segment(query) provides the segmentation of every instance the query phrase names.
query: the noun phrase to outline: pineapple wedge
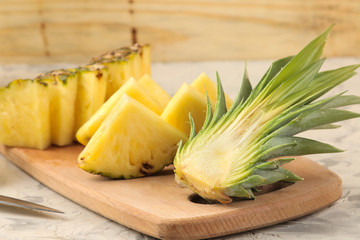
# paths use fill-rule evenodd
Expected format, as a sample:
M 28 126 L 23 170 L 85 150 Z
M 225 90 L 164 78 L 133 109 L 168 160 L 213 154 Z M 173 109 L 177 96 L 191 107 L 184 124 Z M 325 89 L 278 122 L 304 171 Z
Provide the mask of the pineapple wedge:
M 201 73 L 191 84 L 192 88 L 193 87 L 205 95 L 207 93 L 211 101 L 211 106 L 212 104 L 213 108 L 215 107 L 215 103 L 217 98 L 217 87 L 215 83 L 204 73 Z M 231 106 L 233 101 L 232 100 L 225 92 L 226 106 L 229 109 Z
M 157 83 L 147 74 L 146 74 L 141 78 L 140 78 L 139 82 L 151 95 L 158 103 L 163 109 L 165 108 L 171 99 L 171 96 Z
M 132 98 L 124 94 L 112 109 L 95 134 L 78 157 L 78 161 L 80 168 L 91 173 L 98 174 L 112 178 L 130 178 L 139 177 L 152 174 L 160 170 L 165 166 L 171 164 L 177 148 L 177 143 L 187 138 L 179 131 L 165 122 L 156 114 Z
M 151 96 L 134 78 L 130 78 L 116 93 L 112 95 L 90 119 L 84 124 L 80 128 L 76 134 L 76 138 L 82 145 L 87 145 L 90 139 L 95 133 L 112 109 L 123 95 L 126 94 L 130 96 L 135 99 L 148 108 L 157 114 L 161 114 L 162 110 L 163 110 L 158 104 Z
M 47 84 L 28 79 L 26 80 L 15 80 L 5 87 L 0 87 L 0 143 L 10 146 L 43 149 L 47 148 L 51 143 L 50 127 L 49 96 Z
M 94 64 L 74 69 L 78 74 L 78 86 L 76 99 L 75 106 L 75 121 L 74 132 L 76 133 L 79 128 L 100 108 L 105 101 L 106 89 L 108 73 L 107 68 L 103 65 L 97 64 Z
M 110 98 L 127 80 L 133 77 L 137 80 L 141 78 L 145 74 L 151 74 L 150 65 L 150 46 L 146 45 L 144 46 L 137 44 L 130 47 L 125 47 L 112 51 L 106 53 L 92 60 L 92 63 L 97 63 L 105 65 L 108 69 L 109 77 L 107 87 L 106 99 Z
M 74 72 L 67 70 L 56 70 L 44 74 L 37 77 L 37 80 L 47 84 L 50 98 L 50 124 L 51 140 L 52 144 L 59 146 L 69 145 L 73 142 L 74 138 L 75 109 L 75 103 L 77 91 L 78 81 L 78 75 Z
M 179 90 L 175 94 L 166 107 L 161 115 L 164 120 L 181 131 L 188 137 L 190 133 L 190 129 L 189 112 L 194 120 L 197 132 L 201 127 L 205 119 L 206 114 L 207 104 L 206 96 L 201 93 L 187 83 L 183 83 Z

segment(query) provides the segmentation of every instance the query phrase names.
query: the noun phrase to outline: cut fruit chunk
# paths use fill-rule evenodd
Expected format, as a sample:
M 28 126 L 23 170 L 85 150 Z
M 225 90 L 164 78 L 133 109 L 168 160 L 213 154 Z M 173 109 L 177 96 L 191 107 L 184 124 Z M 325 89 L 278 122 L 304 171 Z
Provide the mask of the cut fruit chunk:
M 105 66 L 100 64 L 94 64 L 74 69 L 78 74 L 78 86 L 75 107 L 75 122 L 74 130 L 75 134 L 79 128 L 100 108 L 105 101 L 106 89 L 107 82 L 108 72 Z
M 74 125 L 75 121 L 74 117 L 75 111 L 75 104 L 77 89 L 77 74 L 74 72 L 66 70 L 56 70 L 41 75 L 36 79 L 39 81 L 48 84 L 48 88 L 50 99 L 50 110 L 51 142 L 56 145 L 61 146 L 67 145 L 72 143 L 74 139 Z
M 162 108 L 158 104 L 144 88 L 133 78 L 131 78 L 114 94 L 104 103 L 101 107 L 86 123 L 81 126 L 76 135 L 77 140 L 82 144 L 86 145 L 104 120 L 122 96 L 122 95 L 126 94 L 130 96 L 135 99 L 148 108 L 157 114 L 161 114 Z
M 165 166 L 171 164 L 176 151 L 178 142 L 187 138 L 181 132 L 167 123 L 152 111 L 125 94 L 110 112 L 88 144 L 79 156 L 78 161 L 79 165 L 82 169 L 91 173 L 98 174 L 112 178 L 128 178 L 139 177 L 152 174 L 160 170 Z
M 148 45 L 143 46 L 138 44 L 132 45 L 134 46 L 120 48 L 116 50 L 108 52 L 92 60 L 92 63 L 97 63 L 105 65 L 108 68 L 109 76 L 107 87 L 106 99 L 110 98 L 126 81 L 132 77 L 138 80 L 145 74 L 151 74 L 150 65 L 150 46 Z
M 0 87 L 0 142 L 5 145 L 19 147 L 27 147 L 41 149 L 45 149 L 51 144 L 50 127 L 49 98 L 47 84 L 41 84 L 36 81 L 27 79 L 29 80 L 15 80 L 6 87 Z
M 147 74 L 145 74 L 139 81 L 139 82 L 151 95 L 158 103 L 163 109 L 167 106 L 168 102 L 171 100 L 171 96 L 157 83 Z
M 183 83 L 182 85 L 170 101 L 164 110 L 161 116 L 164 120 L 181 131 L 188 137 L 190 133 L 190 129 L 189 112 L 194 120 L 197 132 L 201 127 L 205 119 L 206 114 L 207 104 L 206 96 L 201 93 L 187 83 Z
M 193 87 L 205 95 L 207 91 L 207 93 L 211 101 L 211 104 L 214 109 L 217 97 L 217 86 L 205 73 L 201 73 L 191 84 L 192 88 Z M 231 98 L 225 93 L 226 105 L 226 106 L 228 110 L 231 106 L 233 102 Z

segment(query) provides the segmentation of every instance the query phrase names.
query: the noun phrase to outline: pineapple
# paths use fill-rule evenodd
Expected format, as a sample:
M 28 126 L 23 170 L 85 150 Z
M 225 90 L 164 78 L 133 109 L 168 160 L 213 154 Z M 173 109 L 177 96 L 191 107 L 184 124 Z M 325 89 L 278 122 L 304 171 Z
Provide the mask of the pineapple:
M 252 90 L 245 70 L 242 87 L 231 108 L 227 112 L 225 97 L 218 77 L 218 99 L 214 113 L 208 108 L 206 119 L 200 131 L 196 133 L 194 123 L 191 119 L 191 133 L 187 142 L 179 147 L 174 161 L 176 180 L 187 186 L 196 193 L 206 199 L 223 203 L 230 203 L 233 197 L 255 198 L 253 192 L 261 186 L 279 181 L 295 182 L 303 179 L 280 166 L 294 160 L 292 156 L 321 153 L 332 153 L 342 151 L 332 146 L 318 141 L 295 136 L 298 133 L 315 128 L 333 128 L 332 123 L 360 116 L 360 114 L 337 109 L 337 107 L 356 103 L 360 103 L 360 97 L 337 95 L 320 100 L 316 100 L 331 89 L 354 75 L 356 70 L 360 65 L 354 65 L 323 72 L 318 72 L 325 59 L 320 59 L 324 45 L 331 28 L 330 27 L 295 56 L 281 59 L 273 63 L 256 87 Z
M 112 178 L 128 178 L 139 177 L 155 173 L 171 163 L 175 154 L 178 142 L 187 138 L 182 133 L 165 122 L 156 114 L 132 98 L 124 94 L 116 104 L 101 125 L 79 156 L 78 161 L 80 168 L 91 173 L 98 174 Z
M 122 96 L 122 95 L 127 94 L 141 103 L 157 114 L 161 114 L 162 110 L 163 110 L 158 104 L 151 96 L 134 78 L 130 78 L 116 93 L 112 95 L 90 119 L 84 124 L 80 128 L 76 134 L 76 138 L 81 144 L 86 145 L 104 120 Z
M 46 83 L 40 83 L 37 81 L 28 79 L 24 80 L 15 80 L 5 87 L 0 87 L 0 143 L 10 146 L 35 148 L 40 149 L 45 149 L 51 144 L 50 125 L 49 98 L 48 87 Z
M 127 80 L 133 77 L 137 80 L 141 78 L 145 74 L 151 74 L 150 65 L 150 46 L 146 45 L 144 46 L 137 44 L 130 47 L 125 47 L 112 51 L 106 53 L 92 60 L 92 63 L 97 63 L 105 65 L 108 68 L 109 76 L 107 87 L 106 99 L 110 98 Z
M 37 81 L 47 84 L 50 98 L 50 121 L 51 143 L 60 146 L 68 145 L 72 143 L 74 139 L 75 107 L 75 103 L 77 91 L 78 81 L 78 75 L 74 72 L 67 70 L 56 70 L 41 75 L 37 77 Z
M 161 115 L 162 118 L 167 122 L 181 131 L 188 137 L 190 133 L 190 129 L 189 112 L 192 115 L 197 127 L 196 131 L 200 130 L 201 126 L 205 119 L 207 104 L 206 96 L 201 93 L 187 83 L 183 83 L 179 90 L 175 94 L 166 107 Z
M 141 78 L 140 78 L 139 82 L 151 95 L 158 103 L 163 109 L 167 106 L 168 102 L 171 100 L 171 96 L 157 83 L 147 74 L 146 74 Z
M 140 51 L 141 61 L 141 69 L 142 75 L 146 74 L 150 76 L 151 76 L 151 50 L 150 45 L 142 45 L 142 51 Z
M 105 65 L 96 64 L 92 64 L 74 69 L 78 74 L 78 85 L 75 106 L 75 119 L 74 132 L 76 132 L 85 122 L 89 120 L 92 115 L 100 108 L 105 101 L 107 78 L 108 73 Z
M 191 84 L 192 88 L 193 87 L 205 95 L 206 95 L 206 91 L 211 101 L 212 107 L 213 105 L 214 108 L 217 97 L 217 87 L 215 83 L 204 73 L 201 73 Z M 230 97 L 225 93 L 226 106 L 228 109 L 232 105 L 232 101 Z

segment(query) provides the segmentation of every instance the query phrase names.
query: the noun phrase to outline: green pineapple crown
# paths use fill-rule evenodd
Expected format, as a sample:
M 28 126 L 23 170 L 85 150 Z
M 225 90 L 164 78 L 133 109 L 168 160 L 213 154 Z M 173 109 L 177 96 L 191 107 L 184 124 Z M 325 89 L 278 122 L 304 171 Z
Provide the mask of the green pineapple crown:
M 231 201 L 231 197 L 238 197 L 255 198 L 253 192 L 257 187 L 280 181 L 294 182 L 303 179 L 280 166 L 295 159 L 287 156 L 297 156 L 311 154 L 341 152 L 341 150 L 325 143 L 305 138 L 294 136 L 299 133 L 315 128 L 329 129 L 339 127 L 333 123 L 344 120 L 359 117 L 358 113 L 337 109 L 343 106 L 360 103 L 360 97 L 356 96 L 340 94 L 320 100 L 317 100 L 331 89 L 353 76 L 360 65 L 352 65 L 328 71 L 319 72 L 324 61 L 321 56 L 326 40 L 332 27 L 331 26 L 295 56 L 281 59 L 272 64 L 255 88 L 251 86 L 245 66 L 241 88 L 232 106 L 227 111 L 225 101 L 225 97 L 220 78 L 217 73 L 217 100 L 214 112 L 212 112 L 209 97 L 206 118 L 201 130 L 196 133 L 193 119 L 190 114 L 191 131 L 189 138 L 185 144 L 180 143 L 174 162 L 176 178 L 204 198 L 225 203 Z

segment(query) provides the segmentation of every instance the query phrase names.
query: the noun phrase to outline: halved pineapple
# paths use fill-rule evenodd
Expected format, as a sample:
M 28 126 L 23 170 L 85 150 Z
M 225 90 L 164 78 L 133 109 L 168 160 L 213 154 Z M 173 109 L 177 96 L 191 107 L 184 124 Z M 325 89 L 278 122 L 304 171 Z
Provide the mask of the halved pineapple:
M 214 109 L 217 97 L 217 86 L 205 73 L 201 73 L 191 84 L 192 88 L 193 87 L 205 95 L 207 91 L 207 93 L 211 101 L 211 104 Z M 231 98 L 225 93 L 226 105 L 227 109 L 229 109 L 233 102 Z
M 74 69 L 78 74 L 78 86 L 76 99 L 75 106 L 75 121 L 74 132 L 76 132 L 85 122 L 89 120 L 92 115 L 98 110 L 105 101 L 106 89 L 108 73 L 107 68 L 103 65 L 97 64 L 94 64 Z
M 189 112 L 193 118 L 198 131 L 201 127 L 205 119 L 207 106 L 207 101 L 206 96 L 201 93 L 187 83 L 183 83 L 179 90 L 175 94 L 166 107 L 161 115 L 162 118 L 167 122 L 181 131 L 188 137 L 190 133 L 190 129 Z
M 147 90 L 138 83 L 134 78 L 130 78 L 116 93 L 112 95 L 90 119 L 84 124 L 80 128 L 76 134 L 76 138 L 81 144 L 86 145 L 104 120 L 122 96 L 122 95 L 127 94 L 141 103 L 157 114 L 161 114 L 162 110 L 163 110 L 147 91 Z
M 151 95 L 159 104 L 162 108 L 165 108 L 168 103 L 171 99 L 171 96 L 157 83 L 147 74 L 146 74 L 141 78 L 140 78 L 139 82 Z
M 47 84 L 50 98 L 50 122 L 51 142 L 56 145 L 61 146 L 67 145 L 72 143 L 74 139 L 75 108 L 75 104 L 78 82 L 78 75 L 74 72 L 67 70 L 56 70 L 41 75 L 37 77 L 37 80 Z
M 160 170 L 165 166 L 172 163 L 177 147 L 177 143 L 181 140 L 185 140 L 187 137 L 178 130 L 167 123 L 156 114 L 132 98 L 124 94 L 116 104 L 85 148 L 78 157 L 79 166 L 84 170 L 96 174 L 98 174 L 112 178 L 129 178 L 138 177 L 151 174 Z
M 137 80 L 145 74 L 150 74 L 150 46 L 144 46 L 137 44 L 130 47 L 125 47 L 112 51 L 106 53 L 92 60 L 92 63 L 97 63 L 105 65 L 108 68 L 109 76 L 107 88 L 106 99 L 110 98 L 129 78 L 133 77 Z
M 0 87 L 0 143 L 10 146 L 21 147 L 27 147 L 41 149 L 45 149 L 51 144 L 50 127 L 49 98 L 48 87 L 45 83 L 41 84 L 37 81 L 28 79 L 26 80 L 15 80 L 6 87 Z

